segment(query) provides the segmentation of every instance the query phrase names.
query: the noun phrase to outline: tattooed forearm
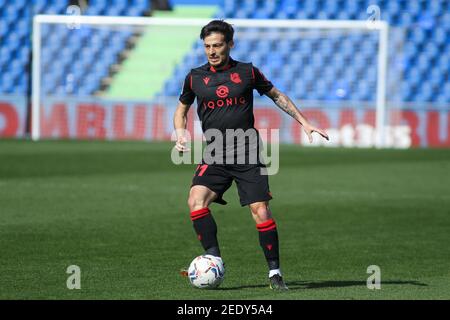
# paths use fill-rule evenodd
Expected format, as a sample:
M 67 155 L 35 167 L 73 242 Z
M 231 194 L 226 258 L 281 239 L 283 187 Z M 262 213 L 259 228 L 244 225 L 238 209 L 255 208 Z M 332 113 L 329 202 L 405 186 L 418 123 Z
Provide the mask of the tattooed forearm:
M 298 121 L 296 109 L 295 107 L 288 97 L 284 94 L 281 93 L 274 97 L 273 102 L 274 100 L 275 104 L 292 117 Z
M 299 109 L 298 111 L 296 106 L 292 100 L 288 96 L 274 87 L 266 95 L 271 98 L 277 106 L 297 121 L 303 126 L 309 126 L 309 122 Z

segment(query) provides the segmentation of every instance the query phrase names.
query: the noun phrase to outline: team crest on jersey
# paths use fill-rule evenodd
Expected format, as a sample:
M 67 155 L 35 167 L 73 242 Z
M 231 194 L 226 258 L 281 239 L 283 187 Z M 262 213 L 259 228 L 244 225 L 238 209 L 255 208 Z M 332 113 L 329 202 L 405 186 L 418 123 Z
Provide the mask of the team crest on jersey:
M 240 83 L 243 81 L 241 81 L 239 73 L 231 73 L 230 76 L 232 82 L 236 83 Z
M 209 77 L 204 77 L 203 80 L 206 86 L 207 84 L 208 86 L 208 83 L 210 79 Z
M 227 86 L 223 85 L 221 86 L 219 86 L 216 91 L 216 95 L 220 98 L 226 98 L 228 96 L 229 92 L 229 90 Z

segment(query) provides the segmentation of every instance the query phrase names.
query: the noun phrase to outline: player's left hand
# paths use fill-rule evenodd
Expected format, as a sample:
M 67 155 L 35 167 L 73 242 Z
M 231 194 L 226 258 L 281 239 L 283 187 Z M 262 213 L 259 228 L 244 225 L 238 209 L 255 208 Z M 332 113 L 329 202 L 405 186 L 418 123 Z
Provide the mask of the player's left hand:
M 175 147 L 177 151 L 181 153 L 185 152 L 189 152 L 191 150 L 186 146 L 187 140 L 188 139 L 184 136 L 179 136 L 177 139 Z
M 320 129 L 309 124 L 304 124 L 306 125 L 303 125 L 304 130 L 308 137 L 310 143 L 314 142 L 313 141 L 312 133 L 315 132 L 319 133 L 322 137 L 329 141 L 329 137 L 324 130 Z

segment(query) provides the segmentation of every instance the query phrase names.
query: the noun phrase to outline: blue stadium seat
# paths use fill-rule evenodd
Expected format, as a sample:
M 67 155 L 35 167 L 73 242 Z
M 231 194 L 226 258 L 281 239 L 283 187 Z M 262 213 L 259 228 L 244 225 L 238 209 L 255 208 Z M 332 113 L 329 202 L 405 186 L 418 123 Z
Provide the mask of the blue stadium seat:
M 46 6 L 47 2 L 46 0 L 32 0 L 33 4 L 33 14 L 43 13 Z
M 232 54 L 234 58 L 250 61 L 265 69 L 270 78 L 279 81 L 286 89 L 303 98 L 338 97 L 332 81 L 340 78 L 348 83 L 344 96 L 350 98 L 373 99 L 372 89 L 376 82 L 376 73 L 370 71 L 376 62 L 377 41 L 362 35 L 349 36 L 345 39 L 327 41 L 311 38 L 304 38 L 295 30 L 283 31 L 268 28 L 267 42 L 249 41 L 238 43 Z M 402 51 L 402 56 L 398 57 L 393 70 L 402 76 L 394 78 L 406 84 L 399 86 L 402 98 L 414 101 L 450 101 L 449 87 L 441 84 L 448 82 L 450 47 L 450 4 L 448 0 L 402 0 L 394 1 L 380 0 L 375 3 L 380 7 L 383 18 L 390 22 L 394 31 L 398 27 L 406 28 L 406 37 L 392 32 L 390 36 L 390 52 Z M 106 30 L 93 32 L 88 27 L 68 32 L 66 28 L 44 25 L 42 29 L 43 40 L 42 65 L 49 71 L 43 76 L 54 82 L 46 85 L 47 90 L 71 91 L 70 85 L 61 80 L 64 70 L 73 72 L 74 81 L 83 82 L 83 77 L 91 77 L 78 93 L 83 94 L 97 90 L 102 77 L 107 74 L 109 65 L 117 62 L 117 55 L 123 50 L 132 31 L 112 33 Z M 28 84 L 26 67 L 31 47 L 31 15 L 37 13 L 64 13 L 70 1 L 42 0 L 31 0 L 34 6 L 28 6 L 29 0 L 10 1 L 0 0 L 0 65 L 2 72 L 0 86 L 0 92 L 22 92 Z M 283 0 L 275 1 L 232 0 L 224 2 L 221 14 L 224 18 L 333 19 L 367 19 L 366 9 L 374 1 L 358 0 Z M 139 16 L 150 7 L 150 0 L 91 0 L 86 14 Z M 177 68 L 172 79 L 168 80 L 167 91 L 178 94 L 179 85 L 188 68 L 204 62 L 199 40 L 193 48 L 193 53 L 184 59 L 186 68 Z M 75 59 L 89 70 L 88 74 L 83 74 L 68 66 Z M 251 28 L 246 35 L 259 39 L 262 35 Z M 358 82 L 366 83 L 360 86 L 349 86 Z M 82 51 L 88 42 L 90 50 Z M 355 49 L 361 54 L 355 55 Z M 56 70 L 55 65 L 63 69 Z
M 374 53 L 378 45 L 376 37 L 367 38 L 367 35 L 352 35 L 343 40 L 326 42 L 322 40 L 304 39 L 297 41 L 283 41 L 277 30 L 269 30 L 266 41 L 259 39 L 256 44 L 249 47 L 263 54 L 254 54 L 247 56 L 251 61 L 267 65 L 267 74 L 295 94 L 300 96 L 299 90 L 304 92 L 302 97 L 313 98 L 354 99 L 373 100 L 377 81 L 376 76 L 377 57 Z M 394 69 L 401 77 L 390 77 L 392 85 L 397 83 L 391 79 L 408 83 L 400 88 L 401 97 L 409 100 L 432 99 L 433 95 L 443 98 L 447 97 L 437 84 L 449 78 L 442 73 L 449 68 L 447 56 L 450 52 L 450 13 L 444 12 L 448 5 L 444 1 L 432 0 L 428 2 L 415 0 L 411 1 L 389 1 L 381 0 L 376 2 L 380 7 L 383 18 L 388 20 L 394 26 L 407 26 L 406 38 L 401 34 L 393 31 L 389 51 L 404 50 L 403 57 L 398 57 Z M 263 18 L 272 14 L 277 18 L 288 19 L 356 19 L 365 20 L 369 17 L 365 9 L 373 2 L 346 0 L 341 1 L 325 0 L 307 0 L 301 1 L 284 0 L 277 2 L 276 8 L 257 1 L 228 1 L 225 8 L 226 17 L 248 18 L 250 12 L 252 18 Z M 333 88 L 333 80 L 337 78 L 345 79 L 346 83 L 342 88 Z M 289 71 L 281 67 L 292 59 L 297 63 Z M 235 50 L 236 57 L 244 57 L 244 52 L 247 48 L 242 45 L 243 51 Z M 416 22 L 420 28 L 409 27 Z M 294 85 L 290 85 L 293 78 L 297 80 Z M 270 52 L 270 60 L 264 52 Z M 423 85 L 424 80 L 428 81 L 428 86 Z M 297 39 L 299 35 L 293 35 L 292 39 Z M 355 49 L 361 54 L 355 55 Z M 422 87 L 426 88 L 421 92 Z
M 104 11 L 103 7 L 98 6 L 94 5 L 91 4 L 84 12 L 85 15 L 92 15 L 90 16 L 102 15 L 103 9 Z

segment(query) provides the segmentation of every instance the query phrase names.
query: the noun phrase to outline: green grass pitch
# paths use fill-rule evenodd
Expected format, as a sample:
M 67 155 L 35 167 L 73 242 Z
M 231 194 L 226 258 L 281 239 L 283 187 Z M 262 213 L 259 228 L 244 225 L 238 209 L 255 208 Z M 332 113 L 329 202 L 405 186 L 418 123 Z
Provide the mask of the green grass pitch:
M 219 241 L 227 268 L 225 281 L 218 290 L 201 290 L 192 288 L 177 272 L 202 251 L 192 227 L 186 202 L 189 187 L 196 165 L 174 166 L 170 160 L 171 143 L 117 142 L 38 142 L 3 140 L 0 145 L 0 299 L 450 299 L 450 150 L 437 149 L 391 150 L 310 148 L 295 146 L 281 146 L 280 172 L 269 180 L 274 199 L 270 204 L 279 229 L 282 270 L 290 291 L 285 293 L 272 292 L 268 287 L 266 264 L 259 246 L 257 232 L 248 208 L 239 206 L 235 184 L 225 195 L 228 206 L 213 204 L 211 208 L 219 227 Z M 81 267 L 81 290 L 68 290 L 66 270 L 71 264 Z M 378 265 L 381 269 L 381 290 L 369 290 L 366 286 L 369 265 Z

